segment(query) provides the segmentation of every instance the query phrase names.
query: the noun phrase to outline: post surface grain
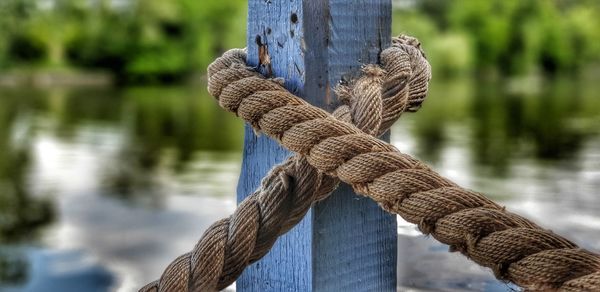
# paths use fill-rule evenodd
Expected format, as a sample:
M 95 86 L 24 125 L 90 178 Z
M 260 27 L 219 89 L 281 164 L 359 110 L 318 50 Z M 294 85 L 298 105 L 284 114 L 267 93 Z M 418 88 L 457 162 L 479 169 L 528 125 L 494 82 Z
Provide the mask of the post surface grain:
M 285 78 L 288 89 L 313 104 L 331 111 L 337 106 L 332 89 L 345 73 L 347 79 L 357 74 L 362 64 L 377 63 L 380 50 L 390 45 L 391 9 L 391 0 L 291 0 L 287 1 L 249 0 L 248 35 L 248 64 L 258 68 L 265 74 Z M 312 209 L 300 224 L 278 240 L 272 250 L 260 261 L 247 268 L 237 282 L 237 291 L 394 291 L 396 287 L 396 217 L 384 212 L 372 200 L 355 195 L 347 185 L 342 185 L 332 196 Z M 250 127 L 246 125 L 245 132 L 244 159 L 238 186 L 238 202 L 258 188 L 262 178 L 275 164 L 284 160 L 290 153 L 265 136 L 256 137 Z
M 396 291 L 397 225 L 395 216 L 385 212 L 373 201 L 368 198 L 356 195 L 348 185 L 342 184 L 331 197 L 313 208 L 313 247 L 314 291 Z M 342 79 L 348 80 L 356 76 L 363 64 L 377 63 L 380 51 L 389 46 L 391 41 L 391 0 L 330 0 L 328 1 L 306 1 L 312 3 L 327 2 L 329 7 L 314 7 L 305 10 L 305 14 L 310 10 L 312 15 L 319 10 L 327 16 L 328 36 L 327 56 L 328 88 L 333 86 Z M 318 104 L 332 111 L 336 105 L 327 97 L 328 104 Z M 307 78 L 318 72 L 310 72 L 310 62 L 307 66 Z M 310 94 L 310 98 L 323 96 L 322 88 L 320 94 Z
M 304 63 L 300 40 L 303 32 L 298 23 L 302 16 L 302 3 L 298 1 L 279 1 L 249 0 L 247 40 L 248 56 L 248 65 L 259 68 L 262 73 L 285 78 L 287 88 L 301 97 L 304 83 Z M 269 253 L 258 262 L 248 267 L 237 281 L 237 291 L 311 291 L 312 273 L 310 256 L 311 250 L 310 224 L 312 216 L 310 211 L 302 222 L 285 235 L 280 238 Z M 256 136 L 250 126 L 245 126 L 245 139 L 242 168 L 238 188 L 238 203 L 258 188 L 261 180 L 274 165 L 284 160 L 290 153 L 265 136 Z M 268 53 L 271 65 L 261 65 L 261 46 L 263 51 L 262 61 L 266 64 L 264 53 Z M 292 14 L 296 15 L 296 23 L 292 23 Z

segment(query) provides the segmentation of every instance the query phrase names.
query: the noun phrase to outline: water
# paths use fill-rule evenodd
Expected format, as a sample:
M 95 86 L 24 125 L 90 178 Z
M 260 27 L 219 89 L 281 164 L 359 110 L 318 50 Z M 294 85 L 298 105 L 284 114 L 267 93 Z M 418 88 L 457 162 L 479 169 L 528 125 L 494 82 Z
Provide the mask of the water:
M 237 118 L 220 110 L 202 88 L 173 87 L 167 88 L 89 89 L 0 89 L 0 291 L 131 291 L 156 278 L 172 259 L 191 248 L 210 223 L 231 213 L 235 207 L 235 190 L 241 157 L 243 125 Z M 405 116 L 393 129 L 392 140 L 399 149 L 424 160 L 444 175 L 467 187 L 483 192 L 508 207 L 573 240 L 585 248 L 600 251 L 600 87 L 599 82 L 558 79 L 550 82 L 513 81 L 488 84 L 461 80 L 434 83 L 429 99 L 419 113 Z M 398 278 L 401 289 L 460 291 L 505 291 L 512 288 L 494 280 L 490 272 L 471 263 L 430 238 L 419 235 L 413 226 L 399 219 L 399 251 Z

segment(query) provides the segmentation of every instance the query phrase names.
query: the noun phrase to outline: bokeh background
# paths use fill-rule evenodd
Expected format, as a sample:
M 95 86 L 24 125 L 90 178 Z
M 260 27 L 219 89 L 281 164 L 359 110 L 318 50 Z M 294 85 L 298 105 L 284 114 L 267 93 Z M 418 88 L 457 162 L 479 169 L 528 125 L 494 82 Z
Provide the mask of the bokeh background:
M 205 89 L 205 69 L 210 60 L 228 48 L 245 46 L 246 0 L 0 0 L 0 291 L 131 291 L 156 278 L 172 258 L 190 249 L 208 225 L 235 209 L 235 189 L 241 161 L 243 123 L 218 108 Z M 428 100 L 418 113 L 404 116 L 392 129 L 392 141 L 401 151 L 415 155 L 458 183 L 482 192 L 522 214 L 592 250 L 600 252 L 600 2 L 596 0 L 394 0 L 393 33 L 407 33 L 420 38 L 432 64 L 434 76 Z M 490 272 L 446 251 L 447 247 L 419 234 L 413 226 L 399 219 L 399 291 L 505 291 L 516 288 L 496 281 Z

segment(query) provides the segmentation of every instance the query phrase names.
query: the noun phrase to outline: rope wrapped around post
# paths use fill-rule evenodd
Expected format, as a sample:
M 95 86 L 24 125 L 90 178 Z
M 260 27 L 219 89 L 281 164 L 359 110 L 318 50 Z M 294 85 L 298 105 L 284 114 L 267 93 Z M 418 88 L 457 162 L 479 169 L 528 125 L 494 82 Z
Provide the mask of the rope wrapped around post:
M 234 59 L 235 53 L 230 52 L 209 67 L 209 90 L 223 108 L 239 116 L 259 131 L 278 141 L 285 147 L 305 157 L 309 163 L 321 172 L 334 176 L 351 185 L 357 192 L 373 199 L 388 212 L 398 214 L 408 221 L 417 225 L 421 231 L 450 246 L 451 251 L 459 251 L 480 265 L 491 268 L 498 279 L 512 282 L 528 290 L 591 291 L 600 291 L 600 255 L 583 249 L 564 238 L 540 227 L 525 218 L 510 212 L 479 193 L 465 189 L 443 177 L 415 158 L 400 152 L 394 147 L 365 133 L 353 125 L 337 119 L 325 111 L 312 106 L 289 92 L 276 81 L 266 79 L 245 68 L 243 58 Z
M 263 257 L 271 248 L 278 238 L 300 222 L 312 204 L 325 198 L 338 186 L 339 179 L 320 172 L 301 155 L 294 155 L 270 171 L 263 180 L 261 188 L 245 199 L 230 217 L 217 221 L 209 227 L 192 251 L 177 258 L 166 269 L 160 279 L 143 287 L 140 291 L 212 291 L 224 289 L 234 281 L 246 267 Z M 360 78 L 346 85 L 336 87 L 338 98 L 344 103 L 334 111 L 333 116 L 348 123 L 354 123 L 363 133 L 378 136 L 387 131 L 403 112 L 417 110 L 425 98 L 430 77 L 430 68 L 417 40 L 406 36 L 394 39 L 393 45 L 381 53 L 381 65 L 366 65 Z M 257 84 L 269 80 L 262 89 L 281 88 L 281 79 L 266 79 L 245 65 L 246 51 L 238 48 L 227 52 L 209 67 L 209 76 L 222 72 L 222 78 L 209 78 L 209 90 L 226 86 L 228 81 L 249 77 L 257 77 Z M 261 100 L 257 100 L 256 107 L 266 109 L 274 105 L 263 105 Z M 283 102 L 273 98 L 275 105 Z M 213 82 L 223 82 L 218 85 Z

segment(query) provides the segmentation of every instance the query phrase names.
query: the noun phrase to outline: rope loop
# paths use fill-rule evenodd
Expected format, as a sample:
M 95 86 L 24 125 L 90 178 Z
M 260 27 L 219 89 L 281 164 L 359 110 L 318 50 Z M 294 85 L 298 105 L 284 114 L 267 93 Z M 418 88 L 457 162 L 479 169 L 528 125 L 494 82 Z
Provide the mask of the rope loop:
M 303 156 L 313 167 L 351 185 L 355 191 L 373 199 L 385 210 L 399 215 L 439 241 L 450 246 L 451 250 L 459 252 L 483 266 L 491 268 L 499 279 L 513 282 L 522 287 L 530 290 L 599 291 L 600 255 L 580 248 L 565 239 L 502 207 L 478 193 L 467 190 L 446 179 L 416 159 L 400 152 L 391 145 L 373 137 L 383 132 L 396 117 L 387 117 L 398 111 L 417 111 L 426 95 L 430 72 L 419 43 L 415 38 L 401 37 L 393 40 L 393 46 L 381 53 L 381 66 L 368 65 L 363 68 L 364 76 L 350 85 L 338 87 L 339 95 L 352 103 L 348 110 L 356 127 L 340 121 L 321 110 L 307 105 L 301 100 L 286 92 L 277 92 L 278 105 L 269 100 L 262 103 L 272 115 L 259 116 L 257 121 L 245 120 L 258 124 L 258 130 L 277 140 L 285 147 Z M 244 99 L 268 95 L 259 90 L 248 96 L 240 89 L 230 104 L 241 104 L 239 108 L 223 106 L 227 110 L 254 117 L 256 105 L 244 109 Z M 357 90 L 370 99 L 355 101 L 353 95 Z M 386 98 L 401 100 L 391 105 L 386 104 Z M 223 95 L 216 95 L 223 105 Z M 293 113 L 293 117 L 285 117 L 286 113 Z M 380 108 L 389 111 L 381 114 Z M 217 78 L 218 72 L 211 78 Z
M 171 263 L 159 281 L 149 284 L 144 291 L 211 291 L 223 289 L 238 277 L 245 267 L 265 255 L 279 236 L 298 223 L 313 203 L 327 196 L 341 181 L 350 184 L 356 192 L 371 198 L 385 210 L 399 215 L 439 241 L 481 265 L 490 268 L 500 280 L 510 281 L 528 290 L 543 291 L 600 291 L 600 255 L 583 249 L 566 239 L 500 206 L 479 193 L 468 190 L 443 177 L 418 160 L 399 151 L 390 144 L 378 139 L 404 111 L 417 111 L 425 98 L 431 74 L 429 65 L 418 41 L 412 37 L 402 36 L 393 40 L 392 46 L 381 53 L 379 65 L 365 65 L 360 78 L 337 87 L 336 91 L 345 104 L 332 115 L 307 103 L 286 90 L 279 79 L 267 79 L 245 65 L 245 50 L 230 50 L 209 66 L 208 90 L 224 109 L 234 113 L 260 131 L 297 154 L 275 168 L 266 176 L 260 189 L 243 201 L 232 216 L 214 223 L 205 233 L 194 249 Z
M 363 138 L 384 133 L 406 111 L 415 111 L 425 97 L 430 76 L 430 68 L 423 53 L 416 49 L 419 43 L 405 43 L 395 40 L 393 46 L 381 52 L 385 61 L 380 65 L 365 65 L 359 78 L 335 89 L 342 103 L 331 116 L 321 109 L 314 108 L 285 89 L 281 78 L 266 78 L 246 65 L 246 49 L 230 49 L 208 67 L 208 92 L 215 96 L 222 107 L 235 113 L 259 131 L 278 133 L 277 138 L 285 141 L 300 153 L 305 152 L 306 141 L 297 134 L 318 129 L 324 134 L 345 131 Z M 270 249 L 277 238 L 299 223 L 313 203 L 324 199 L 338 186 L 339 180 L 320 171 L 310 164 L 306 157 L 294 155 L 272 169 L 262 180 L 261 187 L 243 201 L 231 216 L 216 222 L 208 228 L 192 251 L 179 257 L 167 267 L 160 279 L 144 286 L 140 291 L 214 291 L 223 289 L 231 284 L 241 274 L 245 267 L 262 258 Z M 364 152 L 371 149 L 348 148 L 345 152 L 351 155 L 356 151 Z M 321 119 L 315 125 L 315 119 Z

